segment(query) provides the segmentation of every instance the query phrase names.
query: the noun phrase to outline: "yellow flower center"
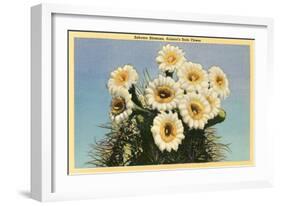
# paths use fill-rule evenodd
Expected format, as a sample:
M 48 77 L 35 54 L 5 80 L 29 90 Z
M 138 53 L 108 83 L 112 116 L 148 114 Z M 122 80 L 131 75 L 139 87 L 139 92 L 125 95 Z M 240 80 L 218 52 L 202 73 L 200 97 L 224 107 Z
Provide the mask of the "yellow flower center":
M 201 78 L 200 74 L 198 73 L 200 72 L 196 72 L 195 71 L 191 72 L 187 74 L 187 78 L 189 82 L 194 83 L 200 80 Z
M 125 84 L 128 80 L 129 76 L 128 71 L 121 71 L 117 73 L 115 77 L 115 81 L 117 85 L 121 86 Z
M 169 53 L 166 58 L 167 63 L 171 65 L 173 65 L 177 62 L 177 58 L 175 53 Z
M 172 141 L 176 138 L 176 125 L 172 122 L 168 122 L 170 121 L 162 123 L 161 127 L 160 128 L 160 134 L 161 138 L 164 142 L 168 143 Z
M 156 88 L 155 96 L 155 100 L 159 103 L 168 103 L 172 101 L 174 99 L 175 95 L 175 91 L 171 88 L 167 86 L 160 86 Z
M 196 120 L 200 120 L 201 119 L 203 115 L 204 107 L 200 102 L 196 101 L 193 101 L 189 103 L 188 108 L 189 113 L 192 118 Z
M 219 87 L 223 87 L 225 85 L 225 81 L 223 77 L 221 76 L 217 76 L 216 78 L 216 82 Z
M 123 112 L 124 110 L 125 112 L 126 107 L 126 103 L 124 99 L 125 98 L 119 97 L 115 97 L 117 98 L 113 98 L 111 104 L 111 110 L 112 114 L 117 115 Z

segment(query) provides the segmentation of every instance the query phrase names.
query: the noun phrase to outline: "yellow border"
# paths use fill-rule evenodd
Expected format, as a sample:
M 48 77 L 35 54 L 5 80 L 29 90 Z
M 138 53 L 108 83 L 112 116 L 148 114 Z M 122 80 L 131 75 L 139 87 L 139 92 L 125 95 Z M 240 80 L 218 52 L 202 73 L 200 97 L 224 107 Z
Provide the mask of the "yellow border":
M 68 125 L 68 174 L 72 175 L 79 174 L 109 173 L 116 172 L 133 172 L 140 171 L 163 170 L 169 170 L 191 168 L 201 168 L 241 166 L 255 166 L 254 157 L 254 106 L 254 79 L 253 81 L 254 73 L 254 40 L 244 39 L 215 38 L 205 37 L 174 36 L 170 36 L 145 34 L 110 33 L 100 32 L 72 31 L 69 31 L 68 36 L 68 100 L 69 104 L 68 109 L 69 120 Z M 246 161 L 233 161 L 219 162 L 197 163 L 175 164 L 160 165 L 136 166 L 105 167 L 95 168 L 75 168 L 74 135 L 74 87 L 74 38 L 92 38 L 107 39 L 124 40 L 157 41 L 166 42 L 164 41 L 174 42 L 197 43 L 204 43 L 236 45 L 246 45 L 250 47 L 250 160 Z

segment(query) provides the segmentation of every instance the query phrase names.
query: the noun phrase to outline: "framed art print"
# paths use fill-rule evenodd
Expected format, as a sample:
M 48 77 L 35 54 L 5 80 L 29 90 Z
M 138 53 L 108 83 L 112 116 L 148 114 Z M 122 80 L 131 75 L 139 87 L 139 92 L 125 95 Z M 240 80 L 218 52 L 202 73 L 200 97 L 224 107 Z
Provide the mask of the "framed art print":
M 41 201 L 157 193 L 165 192 L 168 187 L 174 192 L 185 191 L 197 191 L 230 188 L 268 186 L 272 185 L 272 136 L 266 122 L 271 97 L 266 92 L 271 86 L 270 78 L 272 65 L 272 19 L 260 18 L 194 15 L 186 14 L 175 14 L 167 19 L 166 15 L 138 11 L 126 12 L 47 4 L 33 7 L 32 13 L 32 170 L 31 192 L 33 198 Z M 147 182 L 153 182 L 148 189 Z
M 68 31 L 68 51 L 69 65 L 68 69 L 69 79 L 68 90 L 69 126 L 68 130 L 69 152 L 69 174 L 78 174 L 114 171 L 129 171 L 210 167 L 254 165 L 253 146 L 254 142 L 253 131 L 253 78 L 254 39 L 239 39 L 187 36 L 121 33 L 86 31 Z

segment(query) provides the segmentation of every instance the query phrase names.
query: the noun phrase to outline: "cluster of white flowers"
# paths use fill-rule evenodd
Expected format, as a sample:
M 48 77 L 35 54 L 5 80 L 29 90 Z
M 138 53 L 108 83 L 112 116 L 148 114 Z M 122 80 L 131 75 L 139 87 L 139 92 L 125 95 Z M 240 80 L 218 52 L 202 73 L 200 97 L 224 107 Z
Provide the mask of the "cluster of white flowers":
M 111 110 L 110 114 L 111 120 L 117 123 L 120 123 L 125 120 L 132 114 L 132 110 L 134 105 L 132 101 L 132 96 L 128 91 L 131 87 L 133 85 L 137 82 L 138 78 L 138 75 L 135 69 L 130 65 L 125 65 L 124 67 L 120 67 L 113 71 L 110 76 L 108 83 L 108 89 L 112 96 L 111 106 Z
M 151 126 L 151 130 L 155 143 L 161 151 L 167 150 L 169 152 L 173 150 L 177 151 L 179 145 L 185 137 L 184 132 L 184 123 L 188 129 L 203 129 L 209 120 L 217 116 L 220 110 L 221 104 L 221 100 L 226 98 L 230 93 L 228 80 L 223 70 L 216 66 L 211 67 L 208 71 L 204 70 L 202 65 L 188 61 L 184 55 L 186 54 L 178 47 L 167 44 L 158 53 L 156 60 L 159 66 L 161 73 L 158 77 L 151 81 L 147 86 L 142 97 L 145 98 L 148 108 L 158 113 L 155 117 Z M 132 95 L 129 91 L 132 86 L 138 81 L 138 75 L 135 69 L 130 65 L 126 65 L 122 68 L 119 68 L 112 72 L 108 84 L 109 91 L 112 95 L 111 112 L 111 119 L 119 123 L 128 118 L 132 113 L 134 109 L 134 104 L 132 100 Z

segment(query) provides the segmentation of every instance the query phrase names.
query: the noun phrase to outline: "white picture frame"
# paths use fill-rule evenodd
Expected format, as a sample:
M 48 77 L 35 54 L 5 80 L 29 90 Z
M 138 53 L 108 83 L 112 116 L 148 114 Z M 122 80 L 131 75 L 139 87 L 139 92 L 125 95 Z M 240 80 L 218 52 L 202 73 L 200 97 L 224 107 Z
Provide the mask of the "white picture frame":
M 77 199 L 129 195 L 174 192 L 203 191 L 256 187 L 265 187 L 273 185 L 273 161 L 272 157 L 273 136 L 267 123 L 267 109 L 261 109 L 271 107 L 270 94 L 267 94 L 267 98 L 261 98 L 264 89 L 262 85 L 263 80 L 267 82 L 267 89 L 272 88 L 272 83 L 268 79 L 273 76 L 273 20 L 268 18 L 223 16 L 219 15 L 209 15 L 182 13 L 167 13 L 140 11 L 135 11 L 93 8 L 89 7 L 51 4 L 41 4 L 31 8 L 31 48 L 32 52 L 31 67 L 31 109 L 31 194 L 32 198 L 42 201 Z M 65 88 L 56 83 L 58 78 L 63 78 L 68 74 L 64 71 L 58 71 L 54 69 L 59 65 L 65 65 L 57 61 L 59 53 L 66 48 L 57 42 L 55 38 L 60 38 L 60 28 L 69 29 L 77 28 L 86 30 L 89 24 L 93 27 L 103 28 L 92 21 L 96 18 L 106 19 L 108 26 L 112 25 L 112 31 L 124 30 L 125 25 L 129 30 L 136 20 L 142 25 L 149 21 L 183 25 L 188 24 L 208 26 L 214 26 L 214 30 L 207 32 L 203 30 L 199 31 L 207 36 L 216 36 L 222 27 L 227 28 L 223 36 L 230 36 L 250 38 L 254 35 L 258 39 L 256 47 L 254 80 L 255 79 L 255 125 L 254 131 L 255 139 L 255 165 L 250 167 L 230 167 L 206 169 L 185 169 L 161 171 L 121 173 L 115 173 L 103 175 L 91 175 L 69 176 L 64 169 L 66 164 L 60 164 L 67 158 L 63 151 L 66 139 L 59 141 L 55 138 L 65 129 L 59 125 L 63 121 L 62 114 L 55 109 L 62 106 L 57 98 L 64 95 Z M 145 181 L 155 180 L 156 185 L 145 187 Z M 116 20 L 121 21 L 125 24 L 119 27 L 110 22 Z M 137 186 L 132 184 L 132 180 L 137 180 Z M 61 61 L 66 57 L 62 51 Z M 260 136 L 266 137 L 262 143 Z M 143 28 L 140 26 L 134 30 Z M 130 186 L 131 190 L 125 190 Z M 71 20 L 75 16 L 76 20 Z M 263 151 L 259 150 L 263 146 Z M 170 180 L 175 177 L 175 181 Z M 165 178 L 169 181 L 164 182 Z

